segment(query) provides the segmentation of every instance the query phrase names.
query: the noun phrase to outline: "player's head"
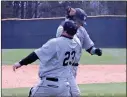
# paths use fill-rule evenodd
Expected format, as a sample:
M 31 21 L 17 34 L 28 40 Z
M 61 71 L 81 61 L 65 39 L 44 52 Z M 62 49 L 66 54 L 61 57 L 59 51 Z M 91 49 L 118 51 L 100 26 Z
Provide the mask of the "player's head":
M 76 11 L 75 9 L 69 6 L 66 8 L 66 18 L 70 20 L 73 20 L 73 16 L 75 15 Z
M 81 25 L 87 24 L 86 23 L 86 21 L 87 15 L 84 10 L 80 9 L 82 8 L 77 8 L 67 7 L 67 14 L 66 18 L 70 20 L 73 20 L 77 23 Z
M 65 21 L 63 25 L 63 30 L 64 30 L 63 34 L 64 32 L 71 36 L 74 36 L 76 34 L 78 27 L 77 26 L 73 21 L 69 20 L 70 21 Z
M 76 12 L 76 14 L 74 16 L 74 20 L 77 24 L 78 23 L 82 25 L 86 24 L 86 21 L 87 15 L 84 10 L 83 10 L 79 8 L 75 8 Z

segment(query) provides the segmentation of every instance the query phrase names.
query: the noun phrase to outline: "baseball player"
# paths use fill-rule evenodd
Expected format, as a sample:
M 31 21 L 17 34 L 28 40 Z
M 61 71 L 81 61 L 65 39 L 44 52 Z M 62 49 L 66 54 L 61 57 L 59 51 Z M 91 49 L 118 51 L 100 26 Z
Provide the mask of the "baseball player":
M 101 56 L 102 54 L 102 53 L 101 49 L 95 47 L 93 42 L 90 38 L 85 28 L 84 29 L 84 25 L 86 25 L 86 20 L 87 16 L 85 12 L 80 8 L 75 8 L 67 7 L 67 14 L 65 18 L 65 21 L 72 20 L 78 25 L 78 29 L 76 35 L 75 34 L 74 39 L 78 38 L 80 41 L 82 45 L 82 49 L 84 49 L 89 53 L 92 55 L 96 55 Z M 72 83 L 73 80 L 70 79 L 71 93 L 72 97 L 79 96 L 80 96 L 80 91 L 78 87 L 78 86 L 73 85 L 73 81 Z M 59 27 L 57 29 L 56 37 L 60 37 L 63 30 L 63 23 L 61 23 Z M 77 66 L 73 66 L 72 69 L 74 78 L 75 77 L 76 79 L 77 69 L 78 67 Z
M 35 50 L 35 51 L 30 54 L 25 58 L 18 62 L 13 65 L 13 71 L 14 71 L 24 65 L 27 65 L 32 63 L 38 59 L 40 60 L 39 73 L 40 80 L 36 87 L 31 88 L 29 95 L 31 97 L 52 97 L 70 97 L 70 86 L 68 80 L 69 79 L 74 79 L 75 81 L 73 74 L 71 70 L 71 67 L 78 64 L 79 60 L 80 60 L 81 54 L 82 49 L 81 44 L 79 39 L 73 39 L 74 34 L 77 32 L 77 26 L 71 21 L 65 21 L 63 25 L 63 31 L 61 37 L 51 39 L 40 48 Z

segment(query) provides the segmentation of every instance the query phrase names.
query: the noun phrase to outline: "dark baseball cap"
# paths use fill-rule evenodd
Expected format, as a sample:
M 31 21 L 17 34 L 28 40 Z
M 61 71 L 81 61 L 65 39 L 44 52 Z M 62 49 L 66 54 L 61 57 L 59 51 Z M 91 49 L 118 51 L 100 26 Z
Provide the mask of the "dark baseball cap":
M 66 30 L 68 34 L 73 36 L 74 35 L 76 34 L 78 27 L 77 26 L 73 21 L 69 20 L 68 21 L 64 21 L 63 27 L 65 32 Z
M 75 17 L 76 20 L 78 20 L 84 24 L 86 24 L 86 21 L 87 15 L 83 9 L 79 8 L 75 8 L 76 12 Z

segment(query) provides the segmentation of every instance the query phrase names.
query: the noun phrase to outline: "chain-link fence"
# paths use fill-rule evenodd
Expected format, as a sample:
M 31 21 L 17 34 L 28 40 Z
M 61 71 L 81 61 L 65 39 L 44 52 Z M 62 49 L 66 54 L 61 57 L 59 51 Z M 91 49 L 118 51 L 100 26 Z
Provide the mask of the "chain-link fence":
M 67 6 L 78 7 L 82 8 L 88 15 L 88 16 L 105 15 L 126 15 L 126 1 L 2 1 L 1 3 L 2 15 L 2 19 L 5 18 L 42 18 L 57 17 L 61 17 L 65 16 L 65 10 Z

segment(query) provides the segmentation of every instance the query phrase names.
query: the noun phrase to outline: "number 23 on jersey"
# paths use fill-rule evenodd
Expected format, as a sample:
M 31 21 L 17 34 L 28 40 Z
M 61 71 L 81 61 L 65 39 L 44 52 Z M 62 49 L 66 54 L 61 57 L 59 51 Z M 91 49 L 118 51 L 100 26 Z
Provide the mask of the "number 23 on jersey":
M 67 51 L 65 54 L 65 58 L 63 62 L 63 66 L 71 65 L 75 64 L 75 56 L 76 52 L 74 51 L 70 51 L 72 52 Z

